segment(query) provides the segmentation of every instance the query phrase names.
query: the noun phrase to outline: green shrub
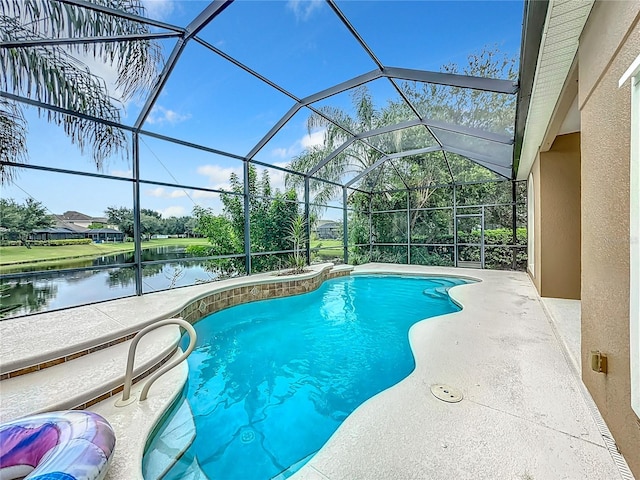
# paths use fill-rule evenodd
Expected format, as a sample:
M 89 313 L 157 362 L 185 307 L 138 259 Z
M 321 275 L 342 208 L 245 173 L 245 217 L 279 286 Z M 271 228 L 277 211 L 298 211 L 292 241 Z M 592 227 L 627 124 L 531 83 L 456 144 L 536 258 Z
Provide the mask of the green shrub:
M 493 230 L 485 230 L 485 268 L 490 269 L 501 269 L 508 270 L 513 268 L 513 248 L 506 245 L 513 245 L 512 229 L 495 229 Z M 516 270 L 525 270 L 527 259 L 527 232 L 526 228 L 518 228 L 516 231 L 517 244 L 516 251 Z M 476 247 L 461 247 L 460 252 L 461 256 L 466 260 L 473 261 L 480 261 L 480 249 Z M 480 231 L 475 231 L 471 232 L 458 232 L 458 240 L 461 243 L 480 243 Z
M 20 241 L 10 240 L 3 240 L 1 241 L 0 242 L 0 246 L 21 246 L 24 244 Z
M 453 266 L 454 264 L 453 247 L 416 247 L 412 246 L 411 251 L 411 264 L 417 265 L 438 266 Z
M 516 252 L 516 270 L 525 271 L 527 262 L 527 228 L 520 228 L 516 229 L 517 244 L 513 247 L 512 229 L 499 229 L 485 230 L 485 268 L 509 270 L 513 269 L 513 253 L 514 247 Z M 411 245 L 411 263 L 419 265 L 440 266 L 454 266 L 453 245 L 453 236 L 445 232 L 439 236 L 433 235 L 428 237 L 419 235 L 413 236 L 412 243 L 427 243 L 451 245 L 452 246 L 431 246 L 427 247 Z M 371 261 L 395 263 L 406 263 L 406 247 L 394 247 L 374 246 L 371 257 L 368 247 L 358 247 L 349 252 L 349 263 L 356 264 Z M 468 261 L 480 261 L 480 248 L 471 246 L 459 246 L 459 256 Z M 480 244 L 480 230 L 471 232 L 458 232 L 458 243 Z
M 24 246 L 28 244 L 30 246 L 57 246 L 76 245 L 91 244 L 92 240 L 89 238 L 81 238 L 77 239 L 70 239 L 48 240 L 30 240 L 26 242 L 26 244 L 22 241 L 5 241 L 1 242 L 0 246 Z
M 75 245 L 91 244 L 93 239 L 87 238 L 83 239 L 69 239 L 55 240 L 43 241 L 44 245 L 52 246 Z

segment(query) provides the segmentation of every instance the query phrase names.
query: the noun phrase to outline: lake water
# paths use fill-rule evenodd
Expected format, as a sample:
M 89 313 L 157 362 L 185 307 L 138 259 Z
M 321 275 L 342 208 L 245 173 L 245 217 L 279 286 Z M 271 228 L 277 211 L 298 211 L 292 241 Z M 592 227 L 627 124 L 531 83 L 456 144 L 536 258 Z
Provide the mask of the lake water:
M 62 267 L 52 265 L 50 270 L 40 272 L 31 277 L 17 278 L 11 274 L 2 275 L 0 281 L 1 307 L 19 306 L 4 314 L 3 318 L 74 306 L 128 296 L 135 294 L 135 267 L 117 267 L 110 269 L 68 272 L 57 270 Z M 175 259 L 175 261 L 159 265 L 148 265 L 143 267 L 143 292 L 150 292 L 216 280 L 216 274 L 209 270 L 205 261 L 190 261 L 184 246 L 170 246 L 143 250 L 143 261 Z M 133 253 L 129 252 L 90 259 L 80 259 L 72 264 L 65 263 L 64 268 L 73 268 L 133 262 Z M 33 267 L 22 271 L 34 271 Z

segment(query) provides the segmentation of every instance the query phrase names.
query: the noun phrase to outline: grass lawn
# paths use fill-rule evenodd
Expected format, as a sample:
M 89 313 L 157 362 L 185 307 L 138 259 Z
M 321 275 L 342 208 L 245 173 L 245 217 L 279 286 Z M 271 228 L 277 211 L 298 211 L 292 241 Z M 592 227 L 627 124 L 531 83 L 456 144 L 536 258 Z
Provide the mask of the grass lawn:
M 15 271 L 20 271 L 33 265 L 37 265 L 38 269 L 53 265 L 57 268 L 69 268 L 77 266 L 83 266 L 79 261 L 107 255 L 130 252 L 134 250 L 134 242 L 113 243 L 55 246 L 35 246 L 28 248 L 21 246 L 0 247 L 0 261 L 1 273 L 7 273 Z M 342 240 L 315 240 L 311 242 L 311 249 L 321 248 L 313 253 L 324 260 L 330 260 L 337 257 L 343 258 Z M 157 239 L 143 242 L 143 249 L 166 246 L 208 245 L 208 240 L 201 238 L 174 238 L 169 239 Z
M 51 246 L 34 246 L 30 248 L 19 246 L 0 247 L 0 265 L 24 264 L 67 259 L 88 258 L 133 251 L 134 247 L 133 241 L 123 243 L 109 243 L 77 245 Z M 167 246 L 208 245 L 207 239 L 199 238 L 171 238 L 169 239 L 157 239 L 143 242 L 142 249 Z
M 311 243 L 311 249 L 321 247 L 320 249 L 312 253 L 318 255 L 321 259 L 325 259 L 329 260 L 337 257 L 342 258 L 344 257 L 343 246 L 342 240 L 312 240 Z M 334 248 L 328 248 L 330 247 L 336 247 Z

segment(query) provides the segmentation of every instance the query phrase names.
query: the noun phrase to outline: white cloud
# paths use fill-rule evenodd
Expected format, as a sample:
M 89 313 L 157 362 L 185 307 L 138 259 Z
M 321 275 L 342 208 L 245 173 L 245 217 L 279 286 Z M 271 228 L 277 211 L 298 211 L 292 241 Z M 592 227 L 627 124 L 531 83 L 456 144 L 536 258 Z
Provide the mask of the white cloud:
M 112 172 L 109 173 L 114 176 L 126 178 L 131 178 L 132 176 L 132 170 L 116 170 L 118 169 L 110 171 Z
M 230 188 L 229 178 L 233 172 L 237 175 L 241 182 L 243 181 L 243 172 L 241 166 L 235 167 L 222 167 L 215 165 L 204 165 L 197 168 L 197 173 L 209 177 L 209 183 L 208 188 L 228 191 Z M 270 182 L 273 192 L 277 189 L 284 192 L 286 172 L 274 169 L 267 169 L 269 174 Z M 215 198 L 220 195 L 214 192 L 198 191 L 194 191 L 192 195 L 195 198 Z M 288 162 L 274 162 L 273 166 L 285 168 L 288 166 Z M 259 176 L 261 176 L 263 170 L 267 167 L 257 166 Z
M 293 11 L 297 21 L 305 21 L 309 19 L 314 11 L 318 9 L 322 6 L 323 0 L 289 0 L 287 3 L 287 8 Z
M 179 190 L 175 189 L 171 191 L 166 190 L 162 187 L 156 187 L 158 188 L 145 190 L 145 194 L 152 197 L 165 198 L 180 198 L 188 196 L 186 190 Z
M 208 177 L 209 183 L 208 188 L 229 190 L 229 179 L 232 173 L 234 173 L 240 178 L 242 178 L 242 166 L 234 167 L 221 167 L 217 165 L 211 165 L 203 165 L 197 168 L 197 173 L 204 176 Z
M 116 88 L 118 73 L 117 62 L 111 63 L 105 62 L 102 58 L 98 58 L 89 53 L 83 53 L 74 51 L 70 54 L 76 58 L 88 68 L 92 74 L 104 80 L 108 91 L 109 96 L 120 102 L 126 107 L 127 102 L 124 102 L 121 89 Z
M 288 153 L 288 149 L 282 148 L 277 148 L 272 150 L 272 156 L 276 157 L 285 158 L 286 158 Z
M 163 20 L 167 19 L 174 9 L 174 0 L 142 0 L 142 3 L 146 11 L 146 17 L 158 20 Z
M 271 156 L 277 158 L 290 159 L 305 150 L 313 147 L 322 145 L 325 137 L 326 129 L 321 129 L 305 134 L 305 135 L 286 148 L 279 147 L 271 150 Z
M 187 210 L 182 206 L 171 206 L 164 209 L 156 210 L 161 213 L 163 218 L 175 217 L 179 217 L 184 216 L 188 214 Z
M 269 172 L 271 187 L 274 192 L 277 188 L 281 191 L 285 191 L 285 180 L 286 172 L 278 170 L 270 169 Z M 288 162 L 280 162 L 278 163 L 274 163 L 275 166 L 283 167 L 284 168 L 288 166 Z
M 149 115 L 146 121 L 151 124 L 156 124 L 161 125 L 167 123 L 173 125 L 182 122 L 191 118 L 191 114 L 181 114 L 173 110 L 167 109 L 160 105 L 156 105 L 152 110 Z
M 198 199 L 202 199 L 215 198 L 219 197 L 219 194 L 215 192 L 211 192 L 198 190 L 194 190 L 192 194 L 192 197 Z
M 306 149 L 314 146 L 318 146 L 323 144 L 326 131 L 325 129 L 321 129 L 306 135 L 299 141 L 302 146 Z

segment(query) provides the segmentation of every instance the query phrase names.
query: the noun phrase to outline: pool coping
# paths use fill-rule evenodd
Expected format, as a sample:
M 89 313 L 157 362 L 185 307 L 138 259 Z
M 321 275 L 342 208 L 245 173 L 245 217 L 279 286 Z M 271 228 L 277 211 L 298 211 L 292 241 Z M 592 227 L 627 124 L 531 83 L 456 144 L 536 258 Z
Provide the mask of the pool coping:
M 331 263 L 310 266 L 307 272 L 293 275 L 277 275 L 270 273 L 240 277 L 194 286 L 147 294 L 141 297 L 130 297 L 67 309 L 6 319 L 0 322 L 0 381 L 40 370 L 69 361 L 131 339 L 141 329 L 159 320 L 167 318 L 182 318 L 192 323 L 209 314 L 242 303 L 298 294 L 316 289 L 325 279 L 348 275 L 353 267 L 346 265 L 335 266 Z M 59 323 L 64 325 L 65 317 L 70 317 L 77 322 L 82 318 L 84 331 L 77 340 L 63 336 L 53 343 L 51 333 Z M 95 319 L 102 331 L 94 334 L 86 323 L 87 318 Z M 124 317 L 121 312 L 129 312 Z M 127 318 L 136 315 L 135 319 Z
M 179 368 L 180 372 L 166 374 L 170 379 L 160 377 L 150 392 L 149 399 L 153 398 L 153 404 L 145 405 L 137 402 L 124 408 L 131 410 L 131 416 L 139 416 L 142 408 L 148 416 L 141 420 L 129 423 L 122 420 L 128 416 L 124 409 L 114 407 L 111 399 L 92 406 L 90 410 L 102 415 L 113 424 L 119 439 L 115 456 L 115 461 L 104 480 L 114 480 L 122 478 L 125 474 L 128 480 L 144 480 L 142 473 L 142 460 L 146 446 L 152 435 L 180 395 L 187 380 L 188 370 L 185 362 Z M 316 289 L 326 280 L 351 275 L 381 275 L 379 271 L 347 265 L 338 265 L 326 264 L 314 267 L 314 272 L 306 273 L 304 278 L 289 278 L 293 284 L 288 295 L 268 296 L 272 289 L 262 290 L 262 295 L 253 295 L 256 301 L 306 293 Z M 423 266 L 414 271 L 392 272 L 382 273 L 388 275 L 435 277 L 450 276 L 479 282 L 483 281 L 479 277 L 468 273 L 451 273 L 438 271 L 436 267 L 426 272 Z M 217 300 L 216 293 L 212 291 L 207 294 L 202 294 L 190 301 L 188 305 L 198 304 L 205 297 L 209 297 L 209 305 Z M 209 314 L 207 309 L 199 310 L 197 319 L 188 319 L 192 324 Z M 251 283 L 243 287 L 274 283 L 272 279 L 255 284 Z M 295 282 L 315 280 L 304 286 Z M 235 297 L 243 298 L 243 291 L 234 293 Z M 239 287 L 235 285 L 231 287 L 225 287 L 227 291 Z M 133 391 L 139 390 L 142 385 L 136 385 Z M 242 277 L 248 280 L 252 277 Z
M 611 446 L 612 441 L 597 410 L 592 408 L 590 396 L 565 354 L 563 344 L 555 332 L 529 276 L 522 272 L 444 268 L 381 264 L 368 264 L 354 268 L 353 274 L 442 275 L 476 279 L 478 283 L 454 286 L 449 291 L 450 298 L 463 307 L 461 311 L 438 316 L 414 324 L 409 331 L 409 339 L 416 364 L 414 371 L 401 381 L 366 401 L 350 414 L 320 450 L 289 480 L 332 480 L 434 478 L 480 478 L 503 479 L 564 478 L 580 480 L 584 478 L 633 479 L 624 460 Z M 438 384 L 450 385 L 463 393 L 460 403 L 447 403 L 437 399 L 430 388 Z
M 217 308 L 222 309 L 239 303 L 270 298 L 270 293 L 278 294 L 278 288 L 261 288 L 253 293 L 241 289 L 286 281 L 293 284 L 287 289 L 289 294 L 304 293 L 313 289 L 329 278 L 329 273 L 334 267 L 331 263 L 312 267 L 313 271 L 300 276 L 276 277 L 270 274 L 263 274 L 193 287 L 188 287 L 138 297 L 112 301 L 102 304 L 79 308 L 100 318 L 106 315 L 117 323 L 116 331 L 127 334 L 159 319 L 186 314 L 193 323 Z M 459 329 L 470 310 L 463 311 L 442 316 L 414 325 L 410 331 L 410 341 L 416 361 L 416 370 L 404 380 L 368 400 L 354 411 L 314 458 L 292 477 L 296 480 L 308 479 L 337 480 L 343 478 L 407 478 L 398 465 L 393 465 L 394 475 L 371 476 L 367 469 L 403 449 L 403 442 L 385 446 L 386 438 L 379 438 L 379 445 L 369 449 L 366 453 L 359 452 L 354 440 L 366 441 L 361 436 L 364 429 L 373 427 L 362 421 L 363 415 L 370 418 L 380 418 L 380 412 L 387 416 L 391 409 L 388 400 L 392 398 L 401 405 L 409 399 L 397 397 L 407 385 L 418 382 L 420 389 L 426 385 L 417 372 L 424 367 L 424 344 L 432 342 L 424 332 L 437 333 L 434 328 L 439 325 Z M 141 459 L 148 437 L 183 387 L 187 377 L 185 363 L 173 373 L 169 373 L 157 381 L 150 394 L 151 402 L 135 403 L 128 414 L 126 409 L 113 409 L 111 398 L 95 405 L 90 410 L 106 413 L 107 419 L 117 423 L 122 432 L 115 460 L 107 479 L 128 478 L 132 480 L 141 478 Z M 539 304 L 539 298 L 526 274 L 515 272 L 500 272 L 481 270 L 382 264 L 369 264 L 357 267 L 340 266 L 335 269 L 336 276 L 373 274 L 392 275 L 449 276 L 480 281 L 476 284 L 489 286 L 498 277 L 516 279 L 520 286 L 529 290 L 522 297 L 532 304 Z M 469 286 L 454 286 L 450 291 L 451 298 L 465 309 L 492 307 L 491 298 L 468 295 Z M 586 442 L 607 451 L 596 427 L 590 428 Z M 146 312 L 145 318 L 127 323 L 114 311 L 128 307 L 126 314 L 133 317 L 139 311 Z M 395 418 L 391 417 L 395 425 L 406 422 L 407 412 L 403 411 Z M 580 411 L 587 423 L 594 421 L 587 410 Z M 606 463 L 601 450 L 596 448 L 600 465 Z M 420 394 L 422 401 L 433 402 L 431 394 Z M 162 298 L 163 302 L 149 301 L 151 295 Z M 190 292 L 189 300 L 178 300 L 176 294 L 183 297 Z M 225 299 L 214 295 L 231 291 Z M 612 468 L 611 475 L 597 478 L 614 478 Z M 497 473 L 493 478 L 508 478 Z M 568 478 L 576 478 L 570 470 Z M 166 309 L 159 314 L 162 304 Z M 463 389 L 466 396 L 470 391 Z

